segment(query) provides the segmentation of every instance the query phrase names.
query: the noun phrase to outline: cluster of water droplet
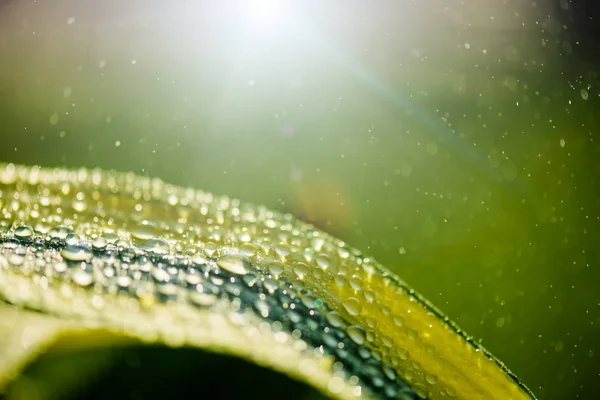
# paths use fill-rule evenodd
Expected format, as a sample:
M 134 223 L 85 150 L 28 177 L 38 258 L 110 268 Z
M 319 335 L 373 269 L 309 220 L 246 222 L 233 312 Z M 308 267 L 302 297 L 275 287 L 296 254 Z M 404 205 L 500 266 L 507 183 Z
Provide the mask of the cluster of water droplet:
M 426 373 L 392 337 L 380 333 L 378 327 L 391 323 L 397 329 L 405 329 L 407 337 L 418 337 L 417 330 L 404 327 L 407 315 L 394 312 L 385 304 L 384 293 L 404 291 L 374 261 L 363 257 L 344 243 L 286 215 L 241 203 L 237 200 L 172 186 L 133 175 L 84 170 L 76 171 L 27 169 L 9 165 L 0 170 L 0 268 L 31 277 L 31 281 L 49 291 L 66 282 L 101 296 L 125 296 L 138 302 L 141 309 L 157 305 L 187 304 L 200 309 L 213 309 L 219 312 L 253 313 L 263 320 L 305 342 L 311 349 L 333 357 L 334 376 L 348 381 L 382 397 L 407 399 L 427 396 L 438 380 L 435 375 Z M 438 389 L 437 396 L 454 397 L 451 389 Z M 372 316 L 375 308 L 387 321 L 380 321 Z M 335 393 L 335 381 L 329 388 Z M 100 300 L 95 308 L 103 307 Z

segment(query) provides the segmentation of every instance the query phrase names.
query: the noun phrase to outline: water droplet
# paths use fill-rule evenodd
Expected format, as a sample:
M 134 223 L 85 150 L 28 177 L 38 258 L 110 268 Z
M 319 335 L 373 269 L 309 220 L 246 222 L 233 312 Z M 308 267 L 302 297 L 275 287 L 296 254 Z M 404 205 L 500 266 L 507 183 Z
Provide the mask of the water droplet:
M 357 344 L 360 345 L 364 344 L 365 340 L 365 334 L 364 330 L 360 327 L 356 325 L 354 325 L 347 328 L 346 333 L 347 333 L 349 338 Z
M 302 279 L 308 274 L 309 270 L 308 266 L 305 263 L 299 262 L 293 267 L 293 270 L 296 275 L 299 279 Z
M 27 238 L 32 236 L 34 232 L 32 228 L 28 226 L 24 225 L 20 226 L 15 229 L 14 235 L 19 238 Z
M 280 257 L 283 261 L 290 253 L 290 251 L 288 247 L 283 245 L 280 245 L 275 248 L 275 253 L 280 256 Z
M 505 323 L 505 318 L 503 317 L 499 317 L 496 322 L 496 326 L 499 328 L 503 327 Z
M 427 373 L 425 376 L 426 380 L 428 383 L 433 385 L 436 384 L 437 380 L 437 376 L 434 374 Z
M 93 282 L 93 278 L 91 274 L 81 269 L 77 269 L 72 275 L 72 278 L 73 282 L 79 285 L 84 287 L 88 286 Z
M 93 248 L 96 249 L 102 249 L 106 247 L 107 245 L 107 241 L 104 237 L 100 236 L 101 237 L 97 237 L 92 243 Z
M 61 239 L 65 239 L 68 234 L 73 233 L 72 229 L 68 227 L 59 225 L 52 228 L 48 233 L 52 238 Z
M 79 245 L 67 245 L 61 252 L 61 256 L 65 259 L 69 261 L 73 261 L 75 262 L 80 261 L 84 261 L 89 260 L 92 256 L 92 252 L 86 247 Z
M 393 321 L 396 326 L 400 327 L 404 326 L 404 317 L 403 317 L 399 315 L 394 315 L 392 318 Z
M 218 246 L 216 243 L 212 242 L 206 242 L 204 246 L 204 251 L 207 256 L 212 257 L 215 252 L 217 251 L 218 247 Z
M 350 285 L 354 290 L 359 291 L 362 289 L 361 279 L 359 276 L 353 275 L 349 280 Z
M 319 267 L 324 270 L 326 270 L 328 269 L 330 265 L 330 261 L 328 257 L 325 255 L 320 255 L 316 257 L 316 262 Z
M 61 274 L 65 273 L 67 270 L 67 265 L 63 262 L 56 262 L 58 263 L 54 264 L 53 268 L 56 273 Z
M 162 254 L 169 254 L 170 248 L 168 243 L 165 239 L 159 238 L 152 238 L 143 242 L 139 247 L 140 249 L 149 251 L 153 253 Z
M 341 259 L 346 259 L 348 258 L 350 254 L 349 250 L 343 247 L 340 247 L 338 250 L 338 254 Z
M 237 253 L 230 253 L 232 254 L 227 254 L 221 257 L 217 260 L 217 265 L 224 270 L 234 274 L 242 275 L 247 274 L 250 266 L 250 261 L 245 255 Z
M 65 243 L 68 245 L 76 245 L 80 243 L 81 241 L 81 239 L 79 235 L 75 233 L 69 233 L 65 238 Z
M 343 326 L 344 325 L 344 321 L 342 317 L 338 312 L 334 311 L 331 311 L 326 314 L 326 318 L 329 324 L 333 327 L 334 327 L 338 328 Z
M 239 252 L 244 255 L 248 257 L 253 257 L 256 253 L 256 249 L 252 244 L 248 243 L 243 243 L 243 244 L 239 246 Z
M 397 376 L 395 370 L 390 366 L 386 364 L 384 364 L 383 369 L 383 371 L 387 378 L 393 381 L 397 378 Z
M 322 248 L 325 242 L 323 238 L 319 237 L 316 237 L 311 240 L 311 246 L 317 251 L 321 251 Z
M 148 240 L 156 237 L 157 231 L 156 227 L 154 225 L 146 223 L 139 223 L 130 230 L 130 235 L 131 233 L 132 238 L 142 240 Z
M 397 347 L 396 350 L 396 352 L 398 356 L 400 359 L 405 361 L 409 358 L 409 354 L 408 350 L 402 347 Z
M 589 96 L 589 91 L 584 88 L 585 89 L 581 89 L 581 96 L 583 100 L 588 100 Z
M 323 342 L 324 345 L 327 346 L 332 349 L 336 349 L 337 348 L 339 344 L 339 340 L 333 335 L 329 333 L 322 333 L 321 338 Z
M 269 307 L 267 303 L 263 300 L 258 299 L 253 304 L 255 309 L 263 318 L 267 318 L 269 315 Z
M 21 255 L 15 253 L 11 253 L 7 258 L 8 264 L 14 266 L 18 266 L 22 265 L 25 260 L 25 257 Z
M 342 302 L 342 304 L 345 309 L 350 315 L 355 316 L 359 315 L 362 310 L 362 307 L 360 303 L 356 298 L 350 297 L 349 297 Z
M 282 274 L 284 270 L 284 266 L 281 262 L 277 261 L 273 261 L 275 262 L 271 262 L 268 266 L 269 272 L 276 277 L 278 277 Z
M 201 307 L 206 307 L 211 306 L 216 303 L 217 299 L 215 295 L 204 293 L 202 293 L 194 291 L 189 294 L 189 300 L 194 304 Z
M 334 283 L 339 287 L 341 288 L 345 286 L 346 282 L 346 278 L 342 275 L 336 275 L 334 279 Z

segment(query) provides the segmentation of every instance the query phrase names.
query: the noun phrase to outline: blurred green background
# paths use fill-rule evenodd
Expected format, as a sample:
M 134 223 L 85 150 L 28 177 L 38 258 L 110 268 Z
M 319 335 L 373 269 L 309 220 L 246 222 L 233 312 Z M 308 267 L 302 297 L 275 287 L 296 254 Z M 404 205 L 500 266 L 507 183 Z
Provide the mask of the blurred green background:
M 506 363 L 542 399 L 595 398 L 600 391 L 599 187 L 600 54 L 595 46 L 599 23 L 592 2 L 495 0 L 350 1 L 142 1 L 56 0 L 52 2 L 0 1 L 0 161 L 42 165 L 128 170 L 290 212 L 349 242 L 391 268 Z

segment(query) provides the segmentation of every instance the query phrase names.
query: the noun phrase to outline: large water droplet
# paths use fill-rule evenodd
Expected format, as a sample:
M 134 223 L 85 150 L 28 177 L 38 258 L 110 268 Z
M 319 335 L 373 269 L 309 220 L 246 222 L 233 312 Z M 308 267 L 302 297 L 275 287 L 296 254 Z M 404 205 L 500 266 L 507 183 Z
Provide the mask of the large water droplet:
M 234 274 L 243 275 L 247 273 L 250 266 L 250 262 L 247 257 L 241 254 L 237 253 L 230 253 L 232 254 L 227 254 L 221 257 L 217 260 L 217 265 L 224 270 Z
M 14 235 L 19 238 L 27 238 L 32 236 L 33 234 L 33 230 L 30 226 L 24 225 L 20 226 L 15 229 Z
M 139 223 L 130 230 L 130 233 L 133 239 L 146 240 L 154 238 L 157 234 L 156 228 L 152 224 L 144 223 Z
M 365 334 L 364 330 L 360 327 L 356 325 L 354 325 L 347 328 L 346 333 L 347 333 L 349 338 L 357 344 L 360 345 L 364 344 L 365 340 Z
M 170 249 L 169 245 L 167 241 L 161 238 L 152 238 L 143 242 L 138 248 L 149 251 L 154 253 L 161 254 L 168 254 Z
M 60 252 L 63 258 L 69 261 L 86 261 L 92 257 L 92 252 L 86 247 L 79 245 L 68 245 Z
M 344 308 L 350 315 L 355 316 L 359 315 L 362 310 L 362 307 L 360 303 L 356 298 L 350 297 L 341 302 Z

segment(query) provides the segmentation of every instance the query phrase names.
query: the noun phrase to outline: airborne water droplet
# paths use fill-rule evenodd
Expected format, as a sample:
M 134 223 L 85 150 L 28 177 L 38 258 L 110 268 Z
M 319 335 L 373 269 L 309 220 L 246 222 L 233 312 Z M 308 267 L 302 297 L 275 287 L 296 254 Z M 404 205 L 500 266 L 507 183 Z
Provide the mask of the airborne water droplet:
M 233 253 L 231 254 L 227 254 L 221 257 L 217 261 L 217 266 L 229 272 L 235 274 L 242 275 L 247 274 L 250 263 L 247 257 L 241 254 L 237 253 Z

